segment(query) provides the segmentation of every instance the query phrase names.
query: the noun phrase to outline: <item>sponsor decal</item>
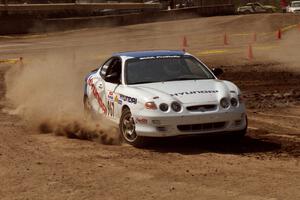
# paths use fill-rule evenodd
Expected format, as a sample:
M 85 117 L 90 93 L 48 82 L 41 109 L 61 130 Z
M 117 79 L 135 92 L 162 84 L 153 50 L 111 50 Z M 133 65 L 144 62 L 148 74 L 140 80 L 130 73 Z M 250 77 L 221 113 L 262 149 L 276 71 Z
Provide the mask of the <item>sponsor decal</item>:
M 117 94 L 114 99 L 114 102 L 120 104 L 118 105 L 122 105 L 122 101 L 118 96 Z
M 99 89 L 103 89 L 103 84 L 99 84 L 98 87 Z
M 180 58 L 180 56 L 172 55 L 174 56 L 170 55 L 172 56 L 156 56 L 156 58 Z
M 216 90 L 203 90 L 199 91 L 194 91 L 182 92 L 171 94 L 169 95 L 174 96 L 181 96 L 185 95 L 200 94 L 206 94 L 213 93 L 217 93 L 220 91 Z
M 151 59 L 155 59 L 155 57 L 143 57 L 139 59 L 142 60 L 146 60 Z
M 124 95 L 120 94 L 120 100 L 121 100 L 125 102 L 136 104 L 137 104 L 137 98 L 131 97 Z
M 141 57 L 140 60 L 145 60 L 154 59 L 169 58 L 180 58 L 180 56 L 174 55 L 170 55 L 168 56 L 153 56 L 145 57 Z
M 107 110 L 102 100 L 102 99 L 97 91 L 96 86 L 95 88 L 95 83 L 94 85 L 91 77 L 87 82 L 90 87 L 91 87 L 92 91 L 92 92 L 98 103 L 100 107 L 105 114 L 107 113 Z
M 140 117 L 136 117 L 135 119 L 136 123 L 145 124 L 149 123 L 148 122 L 148 120 L 144 118 Z
M 113 96 L 113 92 L 111 91 L 109 91 L 108 96 L 108 101 L 113 101 L 114 100 Z
M 107 104 L 107 116 L 115 117 L 114 116 L 114 102 L 108 101 Z
M 110 101 L 116 103 L 120 105 L 122 105 L 122 101 L 123 102 L 121 98 L 120 96 L 119 98 L 119 94 L 116 94 L 111 91 L 109 91 L 108 96 L 108 101 Z

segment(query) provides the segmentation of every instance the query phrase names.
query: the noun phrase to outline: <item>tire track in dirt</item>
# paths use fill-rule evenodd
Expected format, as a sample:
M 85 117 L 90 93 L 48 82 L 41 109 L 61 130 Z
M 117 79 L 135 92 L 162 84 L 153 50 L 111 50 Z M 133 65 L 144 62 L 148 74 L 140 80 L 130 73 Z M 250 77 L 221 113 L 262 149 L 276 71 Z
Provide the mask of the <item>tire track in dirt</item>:
M 278 153 L 287 152 L 296 157 L 300 157 L 300 140 L 298 139 L 300 136 L 300 126 L 297 119 L 299 115 L 299 111 L 300 93 L 299 85 L 300 75 L 298 72 L 284 70 L 284 64 L 278 63 L 255 63 L 251 64 L 230 66 L 221 66 L 226 70 L 223 78 L 231 80 L 239 85 L 239 86 L 243 92 L 244 99 L 249 110 L 250 126 L 254 127 L 255 131 L 249 134 L 254 137 L 276 142 L 282 145 Z M 289 112 L 285 114 L 284 110 L 289 110 Z

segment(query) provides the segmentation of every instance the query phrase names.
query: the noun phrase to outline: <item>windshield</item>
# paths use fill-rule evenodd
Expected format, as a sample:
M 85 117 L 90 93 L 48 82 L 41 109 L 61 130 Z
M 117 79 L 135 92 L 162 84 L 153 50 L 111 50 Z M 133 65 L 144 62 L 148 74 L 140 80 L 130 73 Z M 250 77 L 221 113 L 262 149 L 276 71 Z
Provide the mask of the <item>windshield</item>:
M 191 56 L 158 56 L 156 57 L 139 58 L 129 59 L 126 61 L 125 76 L 127 84 L 139 84 L 157 82 L 175 81 L 184 80 L 214 79 L 214 76 L 210 73 L 206 67 L 201 64 L 201 63 Z

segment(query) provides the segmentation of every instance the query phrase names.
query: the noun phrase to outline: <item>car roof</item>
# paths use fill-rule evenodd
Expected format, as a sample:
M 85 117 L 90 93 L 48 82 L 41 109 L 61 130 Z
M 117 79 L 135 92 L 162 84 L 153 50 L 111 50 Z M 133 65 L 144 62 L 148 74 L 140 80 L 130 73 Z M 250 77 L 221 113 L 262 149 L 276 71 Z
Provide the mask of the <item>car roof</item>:
M 123 56 L 137 58 L 147 57 L 162 56 L 181 56 L 185 54 L 185 52 L 184 51 L 172 50 L 152 50 L 150 51 L 137 51 L 125 52 L 121 52 L 113 54 L 113 56 Z

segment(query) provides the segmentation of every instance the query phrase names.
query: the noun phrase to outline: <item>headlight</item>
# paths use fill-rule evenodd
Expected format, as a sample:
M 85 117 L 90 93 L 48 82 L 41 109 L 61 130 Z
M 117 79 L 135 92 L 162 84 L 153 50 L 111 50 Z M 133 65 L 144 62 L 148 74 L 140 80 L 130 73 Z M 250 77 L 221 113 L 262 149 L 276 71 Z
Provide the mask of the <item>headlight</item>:
M 238 104 L 238 100 L 235 98 L 231 98 L 231 100 L 230 101 L 232 106 L 236 107 Z
M 227 98 L 222 98 L 220 102 L 221 107 L 224 108 L 228 108 L 229 106 L 229 102 Z
M 146 102 L 145 104 L 145 108 L 148 109 L 152 110 L 156 110 L 157 108 L 156 104 L 153 102 Z
M 164 112 L 166 112 L 169 108 L 168 104 L 164 103 L 161 103 L 159 106 L 160 110 Z
M 173 111 L 178 112 L 181 110 L 181 105 L 177 102 L 172 102 L 171 107 Z

